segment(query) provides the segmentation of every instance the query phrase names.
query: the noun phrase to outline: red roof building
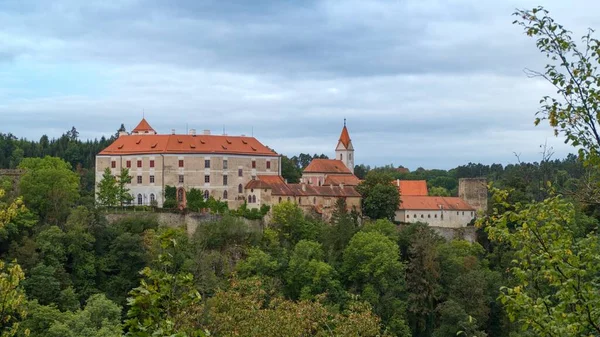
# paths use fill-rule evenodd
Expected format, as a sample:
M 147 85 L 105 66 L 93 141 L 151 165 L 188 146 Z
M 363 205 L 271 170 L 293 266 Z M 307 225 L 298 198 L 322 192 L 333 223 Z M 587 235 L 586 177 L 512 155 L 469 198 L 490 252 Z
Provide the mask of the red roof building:
M 428 194 L 427 184 L 425 180 L 396 180 L 395 184 L 397 187 L 401 196 L 427 196 Z

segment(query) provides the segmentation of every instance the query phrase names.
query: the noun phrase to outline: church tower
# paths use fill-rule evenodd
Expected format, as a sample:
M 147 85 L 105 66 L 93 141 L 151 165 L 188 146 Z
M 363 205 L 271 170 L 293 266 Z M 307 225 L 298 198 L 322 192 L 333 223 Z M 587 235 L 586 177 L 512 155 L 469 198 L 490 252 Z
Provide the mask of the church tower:
M 352 173 L 354 173 L 354 150 L 346 125 L 346 119 L 344 119 L 344 125 L 335 151 L 336 155 L 336 159 L 341 160 Z

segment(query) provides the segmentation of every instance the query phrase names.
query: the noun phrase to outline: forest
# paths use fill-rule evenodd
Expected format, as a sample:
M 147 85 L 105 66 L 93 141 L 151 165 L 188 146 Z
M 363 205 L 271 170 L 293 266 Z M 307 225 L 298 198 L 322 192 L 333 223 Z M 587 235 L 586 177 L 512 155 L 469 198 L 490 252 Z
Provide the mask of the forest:
M 0 134 L 0 167 L 21 169 L 21 177 L 0 176 L 0 336 L 69 336 L 109 337 L 116 336 L 363 336 L 465 337 L 600 336 L 600 241 L 597 234 L 600 217 L 600 136 L 597 132 L 600 120 L 594 109 L 600 104 L 598 65 L 600 58 L 600 42 L 586 34 L 583 49 L 579 49 L 566 29 L 555 22 L 543 8 L 516 11 L 516 24 L 521 26 L 551 62 L 539 75 L 555 85 L 558 97 L 543 97 L 535 123 L 547 124 L 576 149 L 578 154 L 555 160 L 551 149 L 544 148 L 539 162 L 504 165 L 466 164 L 450 170 L 417 169 L 413 172 L 391 166 L 374 168 L 359 164 L 356 171 L 365 180 L 358 188 L 364 198 L 362 215 L 347 210 L 344 200 L 339 199 L 329 223 L 307 215 L 295 204 L 284 202 L 272 208 L 268 218 L 249 220 L 238 210 L 228 210 L 219 205 L 213 220 L 200 225 L 192 236 L 183 229 L 161 226 L 156 215 L 159 210 L 130 213 L 113 222 L 107 219 L 107 210 L 94 202 L 94 156 L 114 138 L 82 142 L 74 127 L 58 139 L 23 140 L 9 134 Z M 393 224 L 381 196 L 395 204 L 403 198 L 389 185 L 392 179 L 426 179 L 432 195 L 456 195 L 457 178 L 484 176 L 490 184 L 488 213 L 477 215 L 477 242 L 444 239 L 426 224 Z M 315 155 L 303 154 L 284 160 L 286 175 L 299 173 Z

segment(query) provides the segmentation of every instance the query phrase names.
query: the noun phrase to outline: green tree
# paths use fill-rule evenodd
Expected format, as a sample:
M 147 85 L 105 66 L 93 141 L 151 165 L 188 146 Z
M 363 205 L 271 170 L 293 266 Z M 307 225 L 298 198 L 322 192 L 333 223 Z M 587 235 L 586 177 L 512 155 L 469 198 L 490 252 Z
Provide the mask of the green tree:
M 20 190 L 27 205 L 33 210 L 37 211 L 41 218 L 50 223 L 57 224 L 65 220 L 69 212 L 70 207 L 73 205 L 79 196 L 79 176 L 71 170 L 71 165 L 59 158 L 47 156 L 43 158 L 25 158 L 18 166 L 26 171 L 21 178 L 20 183 Z
M 433 186 L 428 189 L 428 194 L 431 196 L 438 196 L 447 197 L 451 196 L 450 192 L 445 188 L 443 187 Z
M 600 334 L 600 294 L 597 290 L 597 285 L 600 281 L 600 265 L 595 262 L 600 256 L 600 246 L 597 235 L 593 233 L 581 238 L 574 236 L 573 229 L 576 224 L 574 205 L 558 196 L 536 203 L 514 205 L 514 209 L 503 213 L 496 211 L 487 220 L 483 220 L 479 223 L 486 226 L 490 240 L 509 243 L 515 251 L 515 258 L 511 273 L 515 280 L 514 285 L 503 287 L 500 297 L 511 319 L 540 335 L 557 336 L 588 336 Z M 508 192 L 496 191 L 494 195 L 497 203 L 510 207 L 506 202 Z
M 405 303 L 402 299 L 405 289 L 405 267 L 399 259 L 399 246 L 383 234 L 374 231 L 372 232 L 358 232 L 351 240 L 344 252 L 344 260 L 342 270 L 350 291 L 360 294 L 362 299 L 367 301 L 373 305 L 376 313 L 380 315 L 385 323 L 390 327 L 395 334 L 402 335 L 408 330 L 405 321 Z
M 283 202 L 273 207 L 272 218 L 271 223 L 278 232 L 282 241 L 292 246 L 302 239 L 311 240 L 317 240 L 321 235 L 324 230 L 324 225 L 320 222 L 305 218 L 303 212 L 297 204 L 289 202 Z
M 299 183 L 302 173 L 301 169 L 290 159 L 286 156 L 281 156 L 281 171 L 282 177 L 288 181 L 288 183 Z
M 400 196 L 397 188 L 391 184 L 392 178 L 389 174 L 375 171 L 370 171 L 367 175 L 364 181 L 360 183 L 357 189 L 363 198 L 362 203 L 362 209 L 364 214 L 372 219 L 386 219 L 393 220 L 395 216 L 395 213 L 400 203 Z
M 112 174 L 110 168 L 107 167 L 104 171 L 101 180 L 98 184 L 97 189 L 97 197 L 100 205 L 109 207 L 117 205 L 118 201 L 118 189 L 117 182 L 116 178 Z
M 14 337 L 19 329 L 20 322 L 26 317 L 27 313 L 25 307 L 25 295 L 19 283 L 24 279 L 24 274 L 19 265 L 15 263 L 7 266 L 4 262 L 0 260 L 0 305 L 2 309 L 0 312 L 0 337 Z M 25 335 L 29 335 L 29 331 L 25 330 Z
M 302 240 L 297 243 L 292 252 L 290 258 L 288 268 L 286 272 L 287 290 L 291 299 L 312 299 L 317 295 L 327 292 L 330 297 L 339 299 L 341 289 L 341 285 L 337 279 L 335 270 L 330 265 L 323 261 L 324 255 L 321 245 L 317 242 L 305 240 Z
M 344 249 L 358 229 L 358 224 L 347 211 L 347 205 L 344 198 L 338 198 L 335 205 L 331 220 L 331 224 L 325 228 L 325 231 L 323 241 L 327 254 L 327 261 L 333 266 L 337 268 L 341 266 L 343 253 Z
M 120 172 L 119 176 L 117 180 L 117 191 L 116 195 L 119 205 L 122 206 L 126 204 L 130 204 L 133 199 L 133 197 L 130 193 L 128 186 L 131 182 L 132 178 L 130 174 L 129 169 L 123 167 Z
M 174 263 L 172 250 L 178 243 L 167 234 L 159 238 L 161 247 L 165 250 L 163 254 L 159 254 L 157 262 L 159 268 L 153 269 L 146 267 L 141 272 L 143 278 L 139 286 L 131 291 L 128 300 L 129 309 L 127 314 L 128 318 L 125 324 L 128 329 L 128 336 L 137 336 L 141 337 L 160 336 L 193 337 L 204 336 L 204 332 L 199 325 L 199 314 L 202 310 L 200 293 L 195 289 L 192 273 L 171 273 Z

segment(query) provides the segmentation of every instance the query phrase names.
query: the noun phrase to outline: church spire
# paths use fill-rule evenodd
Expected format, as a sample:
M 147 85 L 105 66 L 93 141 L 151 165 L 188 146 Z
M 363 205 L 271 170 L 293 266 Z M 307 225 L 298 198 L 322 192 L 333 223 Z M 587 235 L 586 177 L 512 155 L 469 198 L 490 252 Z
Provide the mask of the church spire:
M 339 138 L 338 144 L 335 151 L 336 153 L 336 159 L 341 160 L 351 172 L 354 172 L 354 150 L 349 134 L 346 124 L 346 118 L 344 118 L 344 125 Z

